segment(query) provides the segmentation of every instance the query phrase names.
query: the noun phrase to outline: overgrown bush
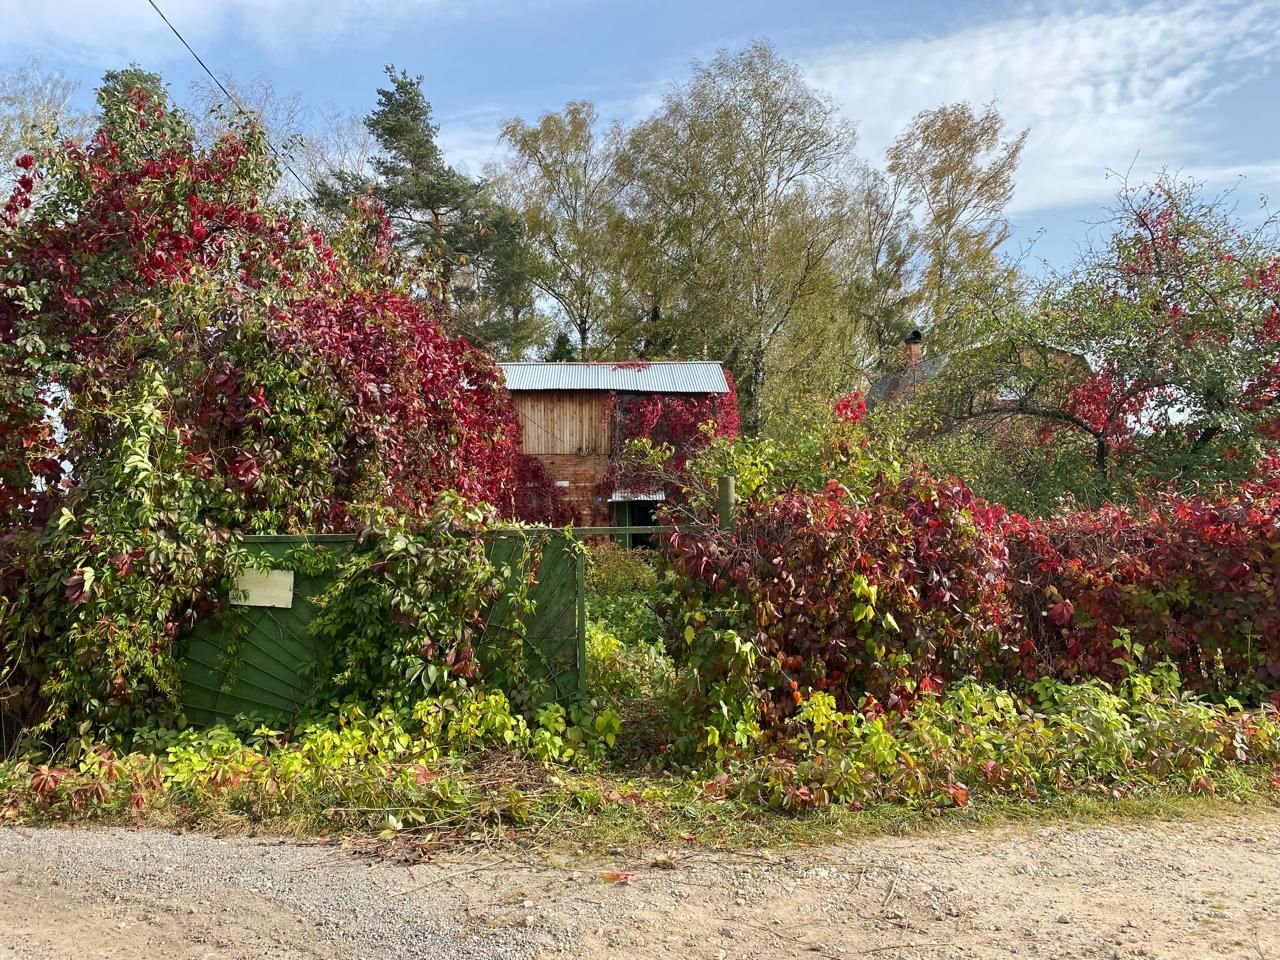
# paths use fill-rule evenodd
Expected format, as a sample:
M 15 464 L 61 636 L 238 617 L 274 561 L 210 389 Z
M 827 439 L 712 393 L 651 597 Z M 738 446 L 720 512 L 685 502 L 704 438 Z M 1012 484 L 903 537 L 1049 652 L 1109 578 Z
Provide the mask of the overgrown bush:
M 607 620 L 593 620 L 587 627 L 588 689 L 591 695 L 624 709 L 637 703 L 662 701 L 673 680 L 673 666 L 655 636 L 648 639 L 623 639 Z
M 1181 693 L 1175 670 L 1168 669 L 1109 685 L 1097 681 L 1068 685 L 1044 679 L 1023 695 L 969 681 L 952 684 L 944 694 L 918 697 L 904 714 L 843 713 L 828 694 L 817 692 L 772 735 L 768 749 L 722 745 L 717 763 L 636 785 L 610 780 L 601 762 L 623 731 L 619 716 L 610 710 L 548 708 L 528 722 L 498 693 L 452 687 L 411 706 L 370 710 L 350 703 L 291 732 L 257 725 L 218 726 L 202 731 L 144 730 L 130 754 L 89 742 L 74 742 L 55 755 L 0 762 L 0 821 L 78 820 L 257 825 L 292 831 L 405 834 L 421 843 L 579 827 L 598 814 L 632 817 L 645 839 L 659 834 L 661 820 L 675 815 L 679 833 L 714 820 L 747 820 L 769 807 L 797 813 L 835 803 L 854 808 L 883 803 L 927 812 L 999 799 L 1033 802 L 1075 796 L 1115 798 L 1184 793 L 1244 797 L 1274 795 L 1273 765 L 1280 761 L 1280 720 L 1272 707 L 1244 715 Z
M 1013 569 L 1008 594 L 1018 616 L 1009 635 L 1019 643 L 1025 676 L 1049 675 L 1068 680 L 1089 676 L 1113 680 L 1163 660 L 1176 664 L 1186 687 L 1218 697 L 1233 696 L 1254 702 L 1280 689 L 1280 484 L 1245 484 L 1235 495 L 1214 500 L 1170 493 L 1133 508 L 1109 506 L 1094 511 L 1070 510 L 1038 521 L 1012 517 L 1005 529 Z
M 651 592 L 657 584 L 656 557 L 653 551 L 641 548 L 627 549 L 610 539 L 588 546 L 586 573 L 587 587 L 591 596 L 596 598 L 613 597 L 626 594 Z
M 1175 664 L 1188 690 L 1256 704 L 1280 690 L 1280 484 L 1271 476 L 1210 497 L 1168 492 L 1133 508 L 1065 509 L 1045 519 L 1027 520 L 974 496 L 960 480 L 937 480 L 921 467 L 899 461 L 891 444 L 880 447 L 856 420 L 812 412 L 797 422 L 794 442 L 748 440 L 710 445 L 691 466 L 686 506 L 695 519 L 709 519 L 711 478 L 717 470 L 734 474 L 744 495 L 731 532 L 681 531 L 664 544 L 677 600 L 665 610 L 664 632 L 683 679 L 673 711 L 673 736 L 683 748 L 757 742 L 762 731 L 776 731 L 817 694 L 829 695 L 842 712 L 902 711 L 918 696 L 970 675 L 1018 689 L 1042 677 L 1115 682 L 1164 661 Z
M 380 520 L 429 517 L 445 492 L 508 511 L 519 428 L 493 359 L 442 333 L 435 307 L 398 282 L 389 224 L 377 208 L 357 203 L 351 223 L 331 243 L 293 207 L 268 200 L 275 172 L 262 131 L 242 123 L 207 147 L 196 146 L 190 123 L 169 107 L 159 86 L 131 87 L 129 70 L 98 92 L 104 121 L 89 144 L 66 143 L 41 158 L 21 157 L 18 185 L 0 220 L 0 578 L 0 710 L 63 738 L 88 725 L 119 732 L 172 714 L 177 702 L 175 641 L 226 592 L 241 559 L 233 545 L 238 534 L 352 530 Z
M 918 470 L 875 489 L 861 501 L 835 482 L 820 492 L 793 491 L 744 504 L 731 531 L 682 532 L 671 535 L 666 552 L 680 593 L 667 618 L 668 642 L 685 675 L 688 699 L 702 712 L 697 725 L 737 711 L 758 712 L 759 722 L 772 727 L 795 713 L 816 690 L 832 696 L 840 710 L 903 709 L 917 690 L 938 690 L 943 682 L 977 671 L 998 658 L 1006 612 L 1003 590 L 1008 560 L 1000 533 L 1001 511 L 977 499 L 958 481 L 936 481 Z
M 439 512 L 432 525 L 364 533 L 350 553 L 338 563 L 329 587 L 315 599 L 316 614 L 309 627 L 327 651 L 316 678 L 316 706 L 335 700 L 405 706 L 461 683 L 499 690 L 527 715 L 557 697 L 551 679 L 573 664 L 546 662 L 547 653 L 529 640 L 526 619 L 532 608 L 528 592 L 536 579 L 550 530 L 530 527 L 514 552 L 501 561 L 490 559 L 480 529 L 486 511 L 454 503 L 453 510 Z

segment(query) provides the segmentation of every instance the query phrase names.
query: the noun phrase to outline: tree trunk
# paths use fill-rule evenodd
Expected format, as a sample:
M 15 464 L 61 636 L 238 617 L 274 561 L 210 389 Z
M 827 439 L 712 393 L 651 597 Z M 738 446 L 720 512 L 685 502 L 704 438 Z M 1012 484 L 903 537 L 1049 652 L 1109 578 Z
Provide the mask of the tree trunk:
M 758 436 L 762 428 L 763 416 L 763 399 L 765 380 L 765 352 L 763 344 L 758 343 L 753 350 L 751 358 L 750 380 L 751 386 L 750 408 L 747 417 L 745 433 L 750 436 Z

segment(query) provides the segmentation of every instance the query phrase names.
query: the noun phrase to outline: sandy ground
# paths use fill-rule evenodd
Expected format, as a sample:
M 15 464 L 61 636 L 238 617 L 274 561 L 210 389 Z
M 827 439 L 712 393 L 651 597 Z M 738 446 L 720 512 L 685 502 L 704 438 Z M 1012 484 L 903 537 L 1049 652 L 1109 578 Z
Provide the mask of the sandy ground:
M 361 858 L 331 847 L 129 830 L 0 830 L 0 960 L 131 958 L 586 958 L 888 958 L 1280 958 L 1280 811 L 1262 810 L 1195 822 L 1077 828 L 970 830 L 776 854 L 732 854 L 678 849 L 606 864 L 558 864 L 520 854 L 480 851 L 413 867 Z

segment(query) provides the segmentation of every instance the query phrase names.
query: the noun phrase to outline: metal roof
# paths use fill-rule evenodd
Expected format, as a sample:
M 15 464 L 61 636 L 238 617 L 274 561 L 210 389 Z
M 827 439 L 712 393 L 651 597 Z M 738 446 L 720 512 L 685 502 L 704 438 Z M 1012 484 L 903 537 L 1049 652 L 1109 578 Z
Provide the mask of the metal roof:
M 868 390 L 868 401 L 887 401 L 900 397 L 939 375 L 946 366 L 950 357 L 944 354 L 927 358 L 911 368 L 887 374 L 876 380 Z
M 650 502 L 665 502 L 665 492 L 660 490 L 649 492 L 633 491 L 625 489 L 614 490 L 609 500 L 610 503 L 635 501 Z
M 555 390 L 644 392 L 649 393 L 728 393 L 728 384 L 720 363 L 713 361 L 656 361 L 642 365 L 637 362 L 618 364 L 606 362 L 514 362 L 501 364 L 509 391 Z

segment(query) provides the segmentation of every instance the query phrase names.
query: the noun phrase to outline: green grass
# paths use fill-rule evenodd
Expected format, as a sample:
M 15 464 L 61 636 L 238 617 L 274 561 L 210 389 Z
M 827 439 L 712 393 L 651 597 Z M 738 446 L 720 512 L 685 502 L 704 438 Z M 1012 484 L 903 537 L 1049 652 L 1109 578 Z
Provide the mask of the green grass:
M 838 844 L 888 835 L 901 836 L 964 830 L 1203 820 L 1278 809 L 1280 802 L 1268 778 L 1241 773 L 1230 792 L 1218 795 L 1191 795 L 1157 787 L 1139 796 L 1117 797 L 1095 794 L 1066 794 L 1036 801 L 982 797 L 961 808 L 912 809 L 898 804 L 875 804 L 862 809 L 833 805 L 795 815 L 727 801 L 716 803 L 694 795 L 698 788 L 683 783 L 669 792 L 660 806 L 636 807 L 620 804 L 602 810 L 574 825 L 565 824 L 557 839 L 587 851 L 616 850 L 632 851 L 681 843 L 730 849 L 780 849 Z
M 1233 793 L 1191 796 L 1158 788 L 1134 798 L 1072 793 L 1038 801 L 981 798 L 962 808 L 919 810 L 893 804 L 878 804 L 859 810 L 837 805 L 795 814 L 764 810 L 732 801 L 714 801 L 703 797 L 700 785 L 687 781 L 664 782 L 647 780 L 593 782 L 592 789 L 605 792 L 605 802 L 585 810 L 575 794 L 581 783 L 539 794 L 528 822 L 518 826 L 485 819 L 446 820 L 394 833 L 347 826 L 328 817 L 307 812 L 261 820 L 228 810 L 207 810 L 195 818 L 176 810 L 148 812 L 143 818 L 109 818 L 108 822 L 127 822 L 221 834 L 280 836 L 306 841 L 320 836 L 344 837 L 404 856 L 420 855 L 443 846 L 491 846 L 510 849 L 538 849 L 577 860 L 637 855 L 673 848 L 712 850 L 783 850 L 843 845 L 885 836 L 915 836 L 999 829 L 1076 828 L 1104 824 L 1137 825 L 1162 822 L 1197 822 L 1277 811 L 1280 802 L 1267 779 L 1242 776 Z M 631 789 L 645 796 L 638 804 L 627 798 Z M 610 791 L 619 793 L 620 800 L 607 800 Z

